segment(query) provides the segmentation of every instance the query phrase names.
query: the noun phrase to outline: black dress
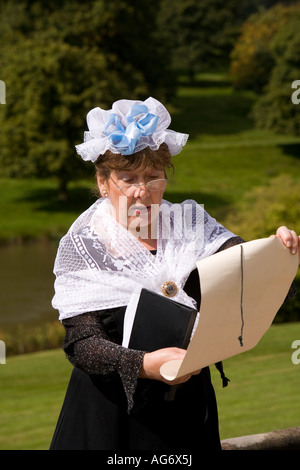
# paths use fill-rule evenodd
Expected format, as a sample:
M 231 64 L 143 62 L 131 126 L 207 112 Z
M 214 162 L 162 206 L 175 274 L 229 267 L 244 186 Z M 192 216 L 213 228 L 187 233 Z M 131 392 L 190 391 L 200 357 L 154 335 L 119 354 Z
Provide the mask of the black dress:
M 84 314 L 65 320 L 66 336 L 64 343 L 64 349 L 68 358 L 74 366 L 66 395 L 50 447 L 51 450 L 159 450 L 166 451 L 221 450 L 218 423 L 217 405 L 208 367 L 203 369 L 200 374 L 191 377 L 189 381 L 177 387 L 175 397 L 172 401 L 166 399 L 171 386 L 159 381 L 137 378 L 145 352 L 126 349 L 121 346 L 122 338 L 123 320 L 126 306 L 119 308 Z M 200 289 L 197 270 L 190 274 L 184 290 L 200 304 Z

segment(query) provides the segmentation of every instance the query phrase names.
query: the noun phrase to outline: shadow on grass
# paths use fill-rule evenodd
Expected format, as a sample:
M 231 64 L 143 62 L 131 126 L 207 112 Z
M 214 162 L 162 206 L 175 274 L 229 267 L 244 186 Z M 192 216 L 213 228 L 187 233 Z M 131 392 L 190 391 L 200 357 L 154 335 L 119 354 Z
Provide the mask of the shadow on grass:
M 294 158 L 299 159 L 300 159 L 300 143 L 292 143 L 290 144 L 285 144 L 279 145 L 279 148 L 283 151 L 285 155 L 288 155 Z
M 212 216 L 216 218 L 225 217 L 228 212 L 232 209 L 232 201 L 220 196 L 214 193 L 188 192 L 170 192 L 166 191 L 163 198 L 173 203 L 179 203 L 185 200 L 194 200 L 198 203 L 202 205 L 207 212 Z
M 26 193 L 22 198 L 22 200 L 30 203 L 34 203 L 34 211 L 55 212 L 81 212 L 87 209 L 97 198 L 95 194 L 93 194 L 93 187 L 89 188 L 86 186 L 76 186 L 68 189 L 68 196 L 66 200 L 60 200 L 58 194 L 58 189 L 46 187 L 40 188 L 33 188 Z
M 250 116 L 251 109 L 254 103 L 254 98 L 249 94 L 219 89 L 220 90 L 213 94 L 196 93 L 192 96 L 179 96 L 173 101 L 177 111 L 173 114 L 171 128 L 184 133 L 188 133 L 191 140 L 204 134 L 213 135 L 236 134 L 253 128 L 253 121 Z
M 69 189 L 68 199 L 65 201 L 60 201 L 58 198 L 58 193 L 56 188 L 34 188 L 28 191 L 26 195 L 22 197 L 22 201 L 34 203 L 34 211 L 39 211 L 53 213 L 69 213 L 81 213 L 94 203 L 97 199 L 97 197 L 93 192 L 93 188 L 90 189 L 86 186 L 77 186 L 79 187 Z M 180 203 L 185 200 L 189 199 L 194 200 L 200 204 L 203 204 L 205 209 L 209 212 L 218 212 L 225 213 L 231 202 L 215 193 L 187 192 L 180 192 L 166 191 L 163 198 L 173 203 Z

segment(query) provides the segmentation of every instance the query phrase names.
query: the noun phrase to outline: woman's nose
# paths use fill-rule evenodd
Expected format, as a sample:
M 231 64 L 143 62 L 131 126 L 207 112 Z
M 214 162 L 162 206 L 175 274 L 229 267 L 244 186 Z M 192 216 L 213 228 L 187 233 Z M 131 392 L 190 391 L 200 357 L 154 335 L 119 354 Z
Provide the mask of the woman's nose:
M 136 187 L 136 189 L 134 195 L 135 198 L 139 198 L 141 199 L 148 195 L 149 191 L 145 183 L 140 183 L 140 185 Z

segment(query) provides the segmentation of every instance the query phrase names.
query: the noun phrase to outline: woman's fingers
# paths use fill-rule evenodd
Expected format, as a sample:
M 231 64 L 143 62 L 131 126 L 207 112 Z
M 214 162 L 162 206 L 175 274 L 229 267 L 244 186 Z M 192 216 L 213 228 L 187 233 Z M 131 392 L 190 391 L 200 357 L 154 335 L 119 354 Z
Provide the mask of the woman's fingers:
M 286 226 L 282 226 L 278 228 L 275 236 L 280 238 L 286 247 L 290 249 L 291 253 L 291 254 L 295 254 L 298 252 L 299 242 L 299 238 L 294 230 L 290 229 L 289 230 Z
M 186 354 L 186 350 L 178 348 L 174 348 L 166 348 L 154 351 L 150 353 L 145 353 L 143 361 L 143 366 L 140 372 L 140 377 L 145 378 L 153 379 L 162 381 L 169 384 L 174 385 L 184 383 L 190 379 L 192 375 L 196 375 L 200 373 L 201 369 L 192 373 L 176 379 L 171 381 L 166 379 L 161 375 L 160 371 L 160 367 L 166 362 L 176 360 L 183 360 Z

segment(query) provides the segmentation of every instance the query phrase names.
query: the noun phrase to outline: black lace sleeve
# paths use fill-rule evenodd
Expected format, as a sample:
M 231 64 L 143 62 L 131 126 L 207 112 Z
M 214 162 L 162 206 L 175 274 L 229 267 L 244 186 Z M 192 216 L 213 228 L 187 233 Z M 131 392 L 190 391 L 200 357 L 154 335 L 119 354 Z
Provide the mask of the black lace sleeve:
M 125 348 L 115 342 L 108 335 L 103 322 L 105 311 L 93 312 L 85 313 L 62 321 L 65 328 L 66 332 L 63 348 L 69 361 L 75 366 L 89 374 L 98 374 L 105 375 L 108 379 L 116 373 L 120 375 L 127 398 L 129 411 L 133 405 L 133 397 L 142 363 L 145 352 Z
M 238 236 L 236 236 L 226 240 L 226 242 L 216 251 L 218 252 L 222 251 L 238 244 L 244 243 L 245 241 L 244 239 Z

